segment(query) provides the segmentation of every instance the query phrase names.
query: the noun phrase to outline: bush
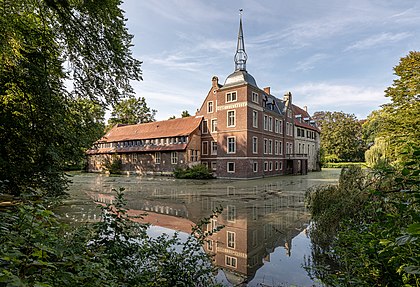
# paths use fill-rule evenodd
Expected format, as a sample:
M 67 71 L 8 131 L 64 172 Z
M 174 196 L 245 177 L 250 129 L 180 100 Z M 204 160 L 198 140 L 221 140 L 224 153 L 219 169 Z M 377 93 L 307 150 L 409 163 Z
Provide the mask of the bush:
M 198 164 L 200 165 L 196 165 L 191 168 L 187 167 L 186 169 L 178 168 L 174 170 L 174 175 L 176 178 L 183 179 L 209 179 L 214 178 L 211 171 L 204 165 L 202 164 Z
M 120 174 L 122 169 L 122 162 L 121 158 L 116 155 L 112 155 L 111 159 L 107 158 L 105 161 L 104 166 L 107 171 L 109 171 L 110 174 Z
M 324 168 L 348 168 L 352 166 L 365 166 L 365 163 L 361 162 L 325 162 L 327 163 L 323 163 L 322 166 Z
M 201 221 L 192 231 L 186 240 L 181 240 L 178 234 L 171 236 L 165 234 L 153 239 L 146 233 L 148 225 L 134 222 L 132 217 L 128 216 L 122 189 L 116 193 L 114 204 L 102 207 L 101 221 L 90 225 L 70 226 L 59 221 L 56 215 L 47 206 L 51 204 L 40 199 L 22 200 L 6 209 L 0 209 L 0 286 L 109 286 L 113 287 L 128 286 L 216 286 L 213 274 L 215 270 L 211 263 L 211 257 L 204 252 L 202 246 L 210 232 L 203 232 L 204 226 L 210 222 L 210 218 L 217 216 L 222 211 L 216 210 L 212 216 Z M 221 229 L 217 228 L 212 233 Z
M 407 153 L 408 160 L 398 168 L 387 165 L 378 165 L 379 170 L 361 170 L 359 166 L 343 169 L 338 185 L 317 187 L 307 193 L 307 199 L 314 223 L 311 230 L 312 250 L 312 257 L 307 264 L 307 269 L 311 275 L 320 279 L 329 286 L 420 286 L 420 221 L 420 149 L 415 149 L 414 152 Z

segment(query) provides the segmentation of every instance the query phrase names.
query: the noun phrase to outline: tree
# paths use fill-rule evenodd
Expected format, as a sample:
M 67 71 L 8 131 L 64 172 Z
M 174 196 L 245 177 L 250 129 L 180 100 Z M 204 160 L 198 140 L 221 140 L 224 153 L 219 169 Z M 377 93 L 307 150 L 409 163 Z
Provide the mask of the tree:
M 136 98 L 132 97 L 121 101 L 115 105 L 108 123 L 111 127 L 112 126 L 119 123 L 124 124 L 133 124 L 146 123 L 150 122 L 155 121 L 156 110 L 150 109 L 147 105 L 146 101 L 144 97 Z
M 0 0 L 0 81 L 0 180 L 2 192 L 20 195 L 22 190 L 39 190 L 51 195 L 64 192 L 66 180 L 63 171 L 67 163 L 75 160 L 94 140 L 89 137 L 98 134 L 92 130 L 87 132 L 92 120 L 87 106 L 82 107 L 86 101 L 104 106 L 118 102 L 121 97 L 130 96 L 133 92 L 130 81 L 141 79 L 140 62 L 132 57 L 130 50 L 132 37 L 126 29 L 123 12 L 118 6 L 121 1 L 107 0 L 103 1 L 37 0 Z M 73 90 L 69 91 L 65 87 L 64 82 L 73 83 Z
M 183 112 L 182 110 L 181 116 L 182 118 L 191 116 L 188 111 L 189 110 L 184 110 Z
M 346 114 L 342 112 L 316 112 L 314 115 L 321 130 L 321 145 L 322 161 L 329 162 L 341 162 L 346 161 L 351 162 L 358 161 L 362 161 L 364 150 L 362 142 L 362 131 L 361 124 L 353 114 Z
M 385 90 L 385 96 L 390 98 L 391 102 L 382 106 L 380 113 L 380 124 L 376 133 L 376 137 L 380 137 L 389 142 L 391 151 L 387 156 L 388 161 L 402 161 L 404 157 L 402 151 L 410 149 L 415 146 L 420 146 L 420 120 L 419 116 L 420 112 L 420 52 L 412 52 L 405 57 L 401 59 L 399 64 L 394 68 L 395 74 L 398 78 L 394 80 L 393 85 Z

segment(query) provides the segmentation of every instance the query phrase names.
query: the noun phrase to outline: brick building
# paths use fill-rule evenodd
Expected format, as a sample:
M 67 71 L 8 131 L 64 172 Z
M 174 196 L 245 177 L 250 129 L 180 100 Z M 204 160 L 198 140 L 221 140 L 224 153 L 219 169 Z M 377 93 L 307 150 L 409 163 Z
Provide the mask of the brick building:
M 247 56 L 245 49 L 241 18 L 240 20 L 234 72 L 228 76 L 222 85 L 217 77 L 213 76 L 211 87 L 195 117 L 128 126 L 116 126 L 96 144 L 95 148 L 88 151 L 89 171 L 101 171 L 105 158 L 115 154 L 123 159 L 124 170 L 140 173 L 151 172 L 171 172 L 178 165 L 186 166 L 200 162 L 210 168 L 218 178 L 256 178 L 286 174 L 305 174 L 309 171 L 319 170 L 319 130 L 305 109 L 301 109 L 292 103 L 292 93 L 287 93 L 281 99 L 271 94 L 270 87 L 259 88 L 253 76 L 246 71 Z M 172 139 L 181 136 L 187 138 L 186 142 L 172 144 Z M 174 123 L 183 128 L 175 135 L 171 130 Z M 181 159 L 175 162 L 171 159 L 175 151 Z M 113 136 L 123 130 L 124 137 Z M 151 128 L 156 126 L 160 129 Z
M 200 127 L 202 119 L 201 117 L 188 117 L 186 118 L 132 125 L 116 125 L 103 137 L 95 143 L 93 147 L 87 151 L 88 163 L 88 171 L 95 172 L 99 172 L 103 171 L 107 163 L 116 160 L 120 160 L 123 171 L 141 174 L 163 174 L 172 173 L 175 167 L 182 167 L 191 166 L 200 163 L 201 135 Z

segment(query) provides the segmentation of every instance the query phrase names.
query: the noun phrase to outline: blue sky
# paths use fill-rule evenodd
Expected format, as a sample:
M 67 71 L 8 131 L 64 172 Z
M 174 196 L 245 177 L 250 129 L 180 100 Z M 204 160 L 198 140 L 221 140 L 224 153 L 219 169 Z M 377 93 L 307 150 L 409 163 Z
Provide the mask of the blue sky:
M 338 111 L 354 114 L 361 119 L 387 101 L 383 92 L 392 82 L 395 77 L 392 69 L 410 50 L 420 50 L 420 0 L 374 1 L 369 0 L 329 1 L 323 0 L 311 1 L 304 0 L 230 1 L 179 0 L 169 1 L 126 0 L 122 7 L 126 14 L 129 32 L 134 35 L 133 55 L 142 61 L 143 82 L 132 82 L 137 96 L 145 97 L 149 106 L 157 110 L 156 120 L 164 120 L 173 115 L 179 116 L 184 109 L 193 114 L 199 108 L 211 86 L 211 77 L 217 75 L 221 84 L 234 69 L 234 58 L 239 22 L 239 9 L 243 8 L 243 25 L 246 51 L 248 55 L 247 70 L 256 80 L 260 88 L 271 86 L 271 93 L 281 98 L 288 91 L 292 92 L 294 103 L 302 107 L 307 106 L 310 114 L 319 110 Z

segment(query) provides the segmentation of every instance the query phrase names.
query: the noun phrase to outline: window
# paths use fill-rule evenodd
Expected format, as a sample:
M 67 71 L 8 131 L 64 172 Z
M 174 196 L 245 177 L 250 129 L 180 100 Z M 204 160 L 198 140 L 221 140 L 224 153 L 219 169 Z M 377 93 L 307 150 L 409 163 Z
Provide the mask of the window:
M 213 155 L 217 155 L 217 142 L 213 141 L 211 143 L 211 154 Z
M 268 128 L 268 116 L 266 115 L 264 115 L 263 128 L 265 130 L 269 129 Z
M 207 243 L 207 248 L 209 251 L 213 251 L 213 240 L 208 240 Z
M 283 121 L 281 120 L 279 120 L 279 133 L 282 134 L 283 134 Z
M 273 131 L 273 119 L 270 115 L 268 122 L 268 129 L 269 131 Z
M 236 257 L 228 256 L 226 254 L 225 258 L 225 262 L 226 266 L 227 266 L 235 268 L 237 267 L 237 259 Z
M 258 139 L 257 137 L 253 137 L 252 142 L 252 150 L 254 154 L 257 153 L 258 153 Z
M 155 162 L 156 164 L 160 164 L 161 162 L 161 154 L 162 153 L 159 152 L 155 153 Z
M 232 111 L 228 111 L 227 114 L 227 126 L 230 127 L 234 127 L 235 125 L 235 112 L 233 109 Z
M 292 118 L 292 112 L 289 108 L 287 111 L 287 116 L 290 118 Z
M 273 152 L 272 139 L 269 139 L 268 146 L 269 155 L 270 154 L 274 153 Z
M 258 163 L 257 162 L 253 162 L 253 172 L 258 172 Z
M 235 247 L 235 233 L 233 232 L 227 231 L 227 247 L 232 248 L 234 249 Z
M 258 128 L 258 111 L 253 111 L 253 116 L 252 120 L 253 124 L 253 127 Z
M 236 220 L 236 206 L 232 205 L 227 205 L 227 221 L 231 222 L 235 222 Z
M 279 153 L 278 146 L 279 148 L 278 142 L 279 141 L 275 140 L 274 145 L 274 151 L 275 155 L 278 155 Z
M 209 101 L 207 107 L 207 112 L 209 113 L 213 113 L 213 102 L 211 101 Z
M 277 119 L 275 119 L 275 125 L 274 129 L 275 133 L 279 133 L 279 120 Z
M 171 152 L 171 163 L 173 164 L 177 164 L 178 162 L 178 153 L 176 152 Z
M 278 170 L 278 161 L 276 161 L 275 164 L 275 170 Z
M 258 93 L 252 92 L 252 102 L 257 103 L 258 103 Z
M 217 119 L 212 119 L 211 122 L 211 132 L 216 132 L 217 130 Z
M 217 168 L 217 162 L 211 162 L 211 168 L 214 172 Z
M 236 151 L 236 144 L 235 137 L 227 137 L 227 153 L 235 153 Z
M 273 169 L 273 165 L 271 160 L 269 163 L 269 171 L 272 171 Z
M 233 162 L 228 162 L 227 165 L 227 172 L 230 173 L 234 173 L 235 171 L 235 163 Z
M 268 152 L 268 140 L 264 138 L 264 151 L 263 149 L 264 154 L 267 154 Z
M 268 171 L 268 163 L 266 160 L 264 163 L 264 171 Z
M 208 132 L 208 124 L 207 120 L 203 120 L 202 125 L 202 132 L 203 134 L 207 134 Z
M 281 140 L 279 143 L 279 154 L 282 155 L 283 155 L 283 143 Z
M 237 96 L 236 92 L 229 92 L 231 93 L 227 93 L 226 96 L 226 102 L 232 102 L 237 101 Z
M 283 168 L 283 163 L 281 160 L 279 163 L 279 169 L 282 170 Z
M 208 141 L 203 141 L 202 144 L 202 154 L 204 155 L 208 155 Z

